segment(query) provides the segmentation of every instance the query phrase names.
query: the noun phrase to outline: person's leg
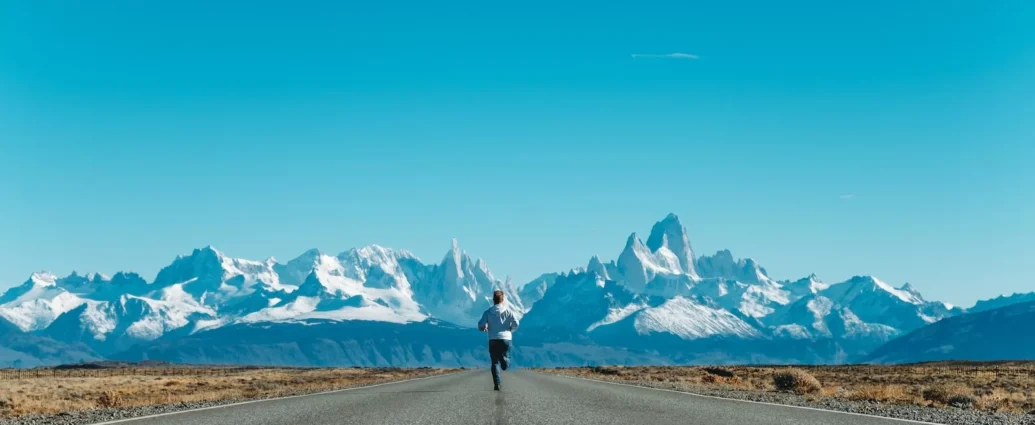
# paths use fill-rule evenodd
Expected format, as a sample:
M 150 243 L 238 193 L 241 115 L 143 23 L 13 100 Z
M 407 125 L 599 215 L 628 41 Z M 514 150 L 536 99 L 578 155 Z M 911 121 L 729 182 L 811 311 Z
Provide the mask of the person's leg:
M 495 388 L 498 389 L 500 385 L 500 375 L 499 366 L 501 359 L 499 344 L 499 340 L 489 340 L 489 349 L 491 361 L 491 372 Z
M 512 341 L 508 340 L 500 340 L 500 349 L 499 358 L 501 369 L 505 371 L 508 369 L 510 358 L 509 360 L 509 355 L 512 344 Z

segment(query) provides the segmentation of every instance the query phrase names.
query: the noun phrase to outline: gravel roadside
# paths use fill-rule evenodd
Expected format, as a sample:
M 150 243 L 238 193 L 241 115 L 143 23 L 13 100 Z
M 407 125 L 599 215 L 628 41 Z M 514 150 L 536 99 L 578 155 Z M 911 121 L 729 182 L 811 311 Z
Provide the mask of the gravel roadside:
M 1035 425 L 1035 414 L 995 413 L 977 410 L 951 407 L 943 408 L 848 401 L 834 398 L 814 399 L 790 393 L 743 390 L 717 386 L 707 386 L 695 384 L 621 380 L 604 377 L 577 377 L 562 373 L 557 373 L 546 370 L 539 371 L 577 379 L 586 379 L 678 391 L 701 395 L 759 402 L 789 405 L 879 416 L 948 425 Z
M 401 379 L 388 379 L 361 383 L 328 390 L 291 392 L 275 397 L 248 399 L 241 398 L 202 402 L 188 402 L 172 404 L 121 408 L 101 408 L 72 412 L 63 413 L 56 415 L 32 415 L 10 418 L 0 418 L 0 425 L 82 425 L 183 411 L 234 404 L 243 402 L 265 400 L 338 391 L 396 382 L 440 376 L 444 374 L 432 374 Z M 456 370 L 445 374 L 460 372 Z

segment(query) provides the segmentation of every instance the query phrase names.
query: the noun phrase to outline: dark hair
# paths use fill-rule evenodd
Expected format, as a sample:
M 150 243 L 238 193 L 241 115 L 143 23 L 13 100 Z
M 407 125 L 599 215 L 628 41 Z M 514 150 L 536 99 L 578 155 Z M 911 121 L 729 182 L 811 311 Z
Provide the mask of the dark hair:
M 504 292 L 501 290 L 495 290 L 493 293 L 493 300 L 494 304 L 501 304 L 504 300 Z

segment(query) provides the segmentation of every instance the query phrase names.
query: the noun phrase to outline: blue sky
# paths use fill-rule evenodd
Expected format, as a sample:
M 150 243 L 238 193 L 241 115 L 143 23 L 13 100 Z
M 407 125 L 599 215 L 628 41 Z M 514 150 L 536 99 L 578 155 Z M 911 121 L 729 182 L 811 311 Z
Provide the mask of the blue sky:
M 1035 29 L 1035 2 L 991 1 L 871 1 L 852 5 L 826 1 L 636 2 L 356 2 L 0 2 L 0 287 L 21 283 L 33 271 L 137 271 L 150 278 L 177 255 L 210 243 L 237 257 L 289 259 L 312 246 L 331 252 L 372 243 L 409 249 L 426 260 L 440 260 L 454 236 L 468 252 L 484 258 L 496 274 L 523 282 L 539 274 L 585 264 L 591 254 L 615 259 L 630 231 L 644 234 L 669 211 L 680 215 L 699 254 L 725 248 L 758 259 L 776 278 L 796 278 L 815 272 L 828 282 L 870 273 L 896 285 L 909 281 L 929 298 L 965 304 L 1002 293 L 1035 290 L 1027 265 L 1035 254 L 1035 170 Z

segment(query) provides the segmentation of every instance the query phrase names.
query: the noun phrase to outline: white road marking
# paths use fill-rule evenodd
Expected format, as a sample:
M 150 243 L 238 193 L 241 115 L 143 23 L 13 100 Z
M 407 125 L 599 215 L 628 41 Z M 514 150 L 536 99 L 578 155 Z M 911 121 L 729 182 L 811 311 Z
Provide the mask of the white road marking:
M 866 417 L 885 420 L 889 420 L 915 424 L 932 425 L 945 425 L 945 424 L 882 416 L 817 408 L 793 405 L 747 400 L 706 395 L 690 392 L 659 388 L 601 380 L 570 376 L 569 375 L 542 373 L 546 375 L 557 376 L 567 378 L 629 387 L 662 391 L 697 397 L 731 401 L 782 407 L 793 408 L 823 412 Z
M 122 419 L 111 421 L 95 423 L 90 425 L 105 425 L 122 423 L 153 418 L 210 410 L 242 405 L 297 398 L 315 396 L 376 387 L 415 381 L 453 375 L 459 372 L 458 372 L 415 378 L 399 381 L 387 382 L 371 385 L 360 386 L 342 389 L 325 391 L 316 393 L 255 400 L 226 404 L 194 409 L 176 411 L 144 416 Z

